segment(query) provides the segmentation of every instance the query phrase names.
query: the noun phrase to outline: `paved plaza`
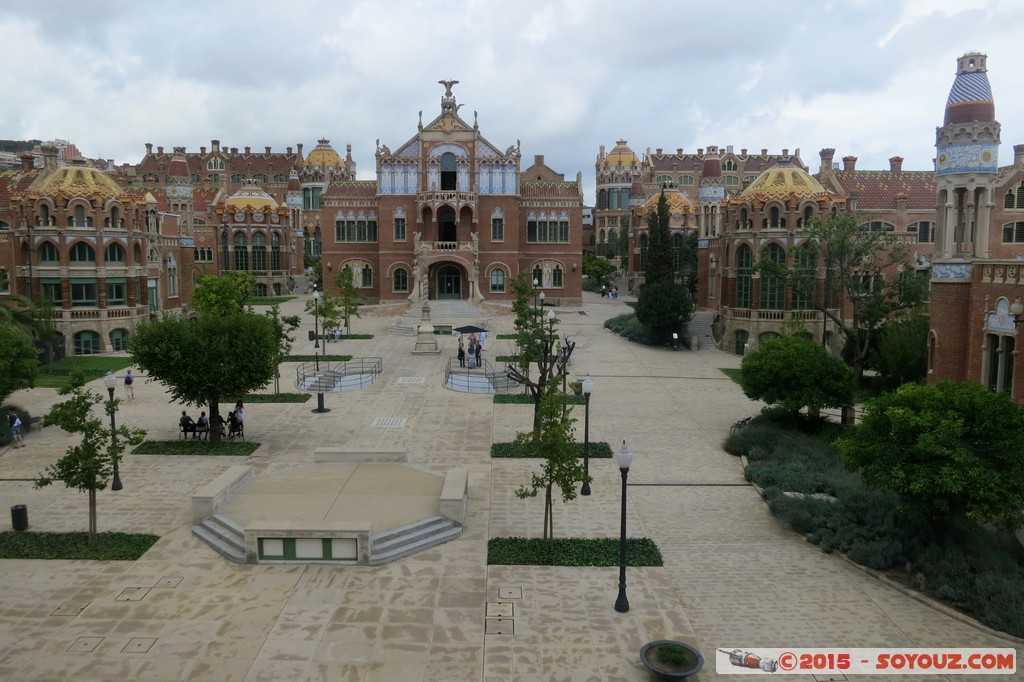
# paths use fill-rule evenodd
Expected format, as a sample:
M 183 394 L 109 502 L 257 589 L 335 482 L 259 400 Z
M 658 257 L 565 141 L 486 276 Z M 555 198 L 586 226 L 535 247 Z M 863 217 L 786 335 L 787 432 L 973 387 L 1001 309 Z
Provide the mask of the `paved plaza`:
M 136 562 L 0 561 L 0 680 L 354 681 L 607 681 L 652 679 L 639 663 L 638 650 L 648 640 L 677 639 L 696 645 L 708 661 L 697 680 L 713 680 L 716 648 L 795 647 L 1019 647 L 1019 643 L 913 598 L 783 528 L 743 477 L 741 463 L 719 447 L 732 422 L 759 410 L 719 368 L 739 366 L 740 358 L 713 349 L 675 352 L 633 345 L 603 330 L 604 320 L 629 310 L 622 302 L 585 294 L 585 311 L 559 310 L 560 328 L 577 342 L 571 369 L 576 378 L 593 376 L 590 439 L 618 446 L 624 438 L 635 454 L 628 493 L 629 536 L 650 536 L 663 551 L 665 567 L 628 569 L 629 613 L 615 612 L 618 568 L 487 567 L 488 537 L 541 535 L 542 499 L 520 500 L 513 493 L 540 464 L 535 460 L 489 459 L 489 446 L 531 426 L 531 406 L 493 404 L 491 396 L 451 392 L 442 386 L 445 364 L 456 351 L 455 339 L 440 337 L 441 356 L 411 355 L 415 339 L 386 333 L 390 317 L 354 318 L 352 331 L 376 337 L 327 345 L 328 352 L 384 357 L 381 381 L 361 391 L 326 395 L 330 414 L 311 414 L 315 401 L 303 404 L 251 404 L 246 407 L 246 438 L 263 444 L 250 458 L 127 456 L 121 468 L 124 490 L 99 493 L 99 530 L 155 533 L 162 539 Z M 311 463 L 314 449 L 344 444 L 348 450 L 406 451 L 410 465 L 438 472 L 457 466 L 469 470 L 469 507 L 465 532 L 459 539 L 385 566 L 237 565 L 220 557 L 191 534 L 190 494 L 234 464 L 250 464 L 258 477 L 299 472 Z M 613 459 L 592 460 L 593 495 L 555 506 L 555 536 L 618 537 L 621 480 Z M 26 503 L 32 531 L 84 530 L 87 526 L 87 497 L 58 485 L 36 491 L 29 482 L 0 480 L 0 507 Z M 139 379 L 133 400 L 122 403 L 117 422 L 148 429 L 150 439 L 174 440 L 180 411 L 160 384 Z M 26 436 L 26 448 L 0 452 L 0 479 L 31 478 L 61 455 L 73 438 L 51 426 Z M 53 389 L 18 392 L 9 400 L 41 415 L 59 398 Z M 490 318 L 489 359 L 512 352 L 512 342 L 495 338 L 513 329 L 509 315 Z M 282 367 L 281 391 L 294 391 L 294 364 Z M 404 428 L 377 428 L 375 418 L 405 417 Z M 304 326 L 292 352 L 313 352 Z M 499 634 L 484 631 L 488 616 L 502 616 Z M 281 311 L 300 314 L 303 300 L 292 300 Z M 583 413 L 579 407 L 577 434 L 582 441 Z M 775 679 L 814 679 L 776 674 Z

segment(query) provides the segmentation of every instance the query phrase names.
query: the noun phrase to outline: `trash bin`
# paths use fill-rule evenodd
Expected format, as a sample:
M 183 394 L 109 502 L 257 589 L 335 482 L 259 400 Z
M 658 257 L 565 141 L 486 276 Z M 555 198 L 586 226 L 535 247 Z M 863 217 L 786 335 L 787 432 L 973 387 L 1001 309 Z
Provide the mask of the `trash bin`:
M 16 531 L 24 531 L 28 529 L 27 505 L 22 504 L 11 506 L 12 528 Z
M 312 341 L 316 340 L 316 335 L 314 331 L 310 330 L 308 333 L 308 341 Z

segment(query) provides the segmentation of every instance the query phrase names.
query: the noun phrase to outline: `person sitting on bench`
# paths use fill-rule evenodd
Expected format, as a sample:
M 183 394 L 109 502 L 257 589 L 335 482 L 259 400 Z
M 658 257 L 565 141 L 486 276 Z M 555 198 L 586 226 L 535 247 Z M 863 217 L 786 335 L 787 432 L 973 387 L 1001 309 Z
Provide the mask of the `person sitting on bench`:
M 228 418 L 228 438 L 233 438 L 242 435 L 242 424 L 236 416 L 234 411 L 230 411 Z
M 203 438 L 204 436 L 208 436 L 209 424 L 205 411 L 202 411 L 200 416 L 196 423 L 195 428 L 194 437 Z
M 194 439 L 195 438 L 196 430 L 196 424 L 191 417 L 187 415 L 186 411 L 182 410 L 181 416 L 179 420 L 179 423 L 182 435 L 187 439 L 189 433 L 192 433 Z

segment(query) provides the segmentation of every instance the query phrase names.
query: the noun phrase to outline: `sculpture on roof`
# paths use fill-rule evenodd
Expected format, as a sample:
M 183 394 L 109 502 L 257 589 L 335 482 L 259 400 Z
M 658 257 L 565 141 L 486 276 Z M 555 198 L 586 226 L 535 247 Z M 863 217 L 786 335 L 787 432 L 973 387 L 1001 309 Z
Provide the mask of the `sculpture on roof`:
M 441 80 L 437 82 L 445 86 L 445 93 L 441 99 L 441 108 L 444 113 L 457 114 L 458 108 L 451 88 L 460 81 L 454 80 Z
M 439 80 L 438 83 L 444 85 L 446 90 L 444 97 L 447 98 L 453 98 L 452 87 L 460 82 L 457 80 Z

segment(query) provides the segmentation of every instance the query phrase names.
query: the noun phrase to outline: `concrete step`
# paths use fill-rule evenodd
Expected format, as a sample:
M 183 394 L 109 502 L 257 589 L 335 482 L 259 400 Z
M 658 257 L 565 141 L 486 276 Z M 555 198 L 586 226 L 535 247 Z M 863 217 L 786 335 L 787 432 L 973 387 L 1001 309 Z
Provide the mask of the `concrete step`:
M 369 565 L 380 565 L 394 561 L 440 545 L 460 537 L 463 529 L 453 524 L 448 529 L 424 536 L 383 552 L 374 551 L 370 556 Z
M 203 520 L 201 524 L 192 527 L 192 533 L 217 552 L 229 560 L 238 563 L 246 563 L 244 540 L 244 532 L 239 524 L 228 518 L 221 515 L 214 515 Z
M 417 325 L 409 324 L 405 324 L 403 319 L 402 321 L 397 321 L 389 325 L 387 328 L 388 333 L 399 335 L 414 337 L 417 333 Z
M 433 300 L 429 301 L 431 320 L 457 318 L 463 320 L 475 320 L 485 316 L 473 304 L 465 300 L 446 300 Z M 412 318 L 418 320 L 422 317 L 422 303 L 412 305 L 403 315 L 403 318 Z
M 373 536 L 371 552 L 369 562 L 372 566 L 390 562 L 442 544 L 458 537 L 462 534 L 462 528 L 438 515 L 396 528 Z

